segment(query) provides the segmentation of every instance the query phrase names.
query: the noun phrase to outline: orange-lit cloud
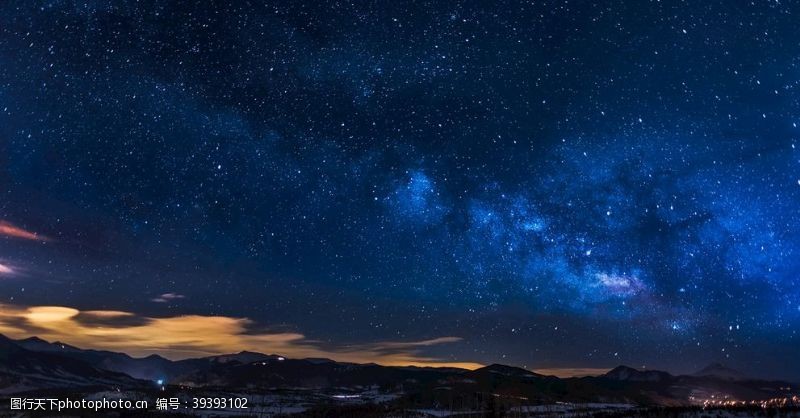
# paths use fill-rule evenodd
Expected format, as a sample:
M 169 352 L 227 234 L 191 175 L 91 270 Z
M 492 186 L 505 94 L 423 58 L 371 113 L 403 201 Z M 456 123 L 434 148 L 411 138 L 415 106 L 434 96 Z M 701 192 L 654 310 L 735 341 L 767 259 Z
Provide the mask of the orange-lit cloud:
M 482 367 L 479 363 L 445 361 L 422 353 L 422 348 L 461 341 L 456 337 L 444 337 L 422 341 L 402 342 L 393 341 L 338 347 L 323 347 L 320 343 L 295 332 L 258 332 L 253 329 L 256 325 L 251 319 L 234 317 L 193 315 L 165 317 L 147 317 L 124 311 L 81 311 L 70 307 L 52 306 L 38 306 L 28 307 L 0 304 L 0 332 L 12 338 L 24 338 L 34 335 L 49 341 L 59 341 L 80 347 L 124 352 L 136 356 L 145 356 L 155 353 L 174 359 L 238 352 L 244 350 L 279 354 L 292 358 L 326 357 L 338 361 L 361 363 L 374 363 L 397 366 L 403 365 L 474 368 Z
M 0 221 L 0 236 L 4 236 L 23 239 L 39 241 L 48 241 L 51 240 L 47 237 L 24 229 L 16 226 L 8 222 L 4 221 Z

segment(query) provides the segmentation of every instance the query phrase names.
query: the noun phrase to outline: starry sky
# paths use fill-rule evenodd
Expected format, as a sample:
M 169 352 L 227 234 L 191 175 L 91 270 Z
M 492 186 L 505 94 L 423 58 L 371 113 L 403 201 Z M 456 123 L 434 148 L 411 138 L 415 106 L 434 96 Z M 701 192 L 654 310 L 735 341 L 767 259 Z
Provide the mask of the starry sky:
M 800 341 L 800 29 L 800 4 L 790 1 L 493 1 L 302 2 L 122 0 L 109 1 L 2 1 L 0 11 L 0 332 L 14 336 L 37 335 L 144 355 L 155 352 L 176 358 L 241 349 L 389 364 L 442 364 L 474 366 L 496 362 L 561 373 L 626 365 L 688 373 L 716 360 L 754 375 L 800 379 L 796 356 Z

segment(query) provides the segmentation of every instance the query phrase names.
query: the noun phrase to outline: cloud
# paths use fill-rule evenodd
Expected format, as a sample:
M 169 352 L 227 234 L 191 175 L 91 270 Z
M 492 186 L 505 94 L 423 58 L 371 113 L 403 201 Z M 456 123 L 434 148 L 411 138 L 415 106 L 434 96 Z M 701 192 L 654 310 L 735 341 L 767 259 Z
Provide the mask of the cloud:
M 15 274 L 15 270 L 10 266 L 5 264 L 0 263 L 0 276 L 8 276 L 13 275 Z
M 26 270 L 22 267 L 17 264 L 10 262 L 6 260 L 0 259 L 0 278 L 7 277 L 14 277 L 23 276 Z
M 463 339 L 459 337 L 440 337 L 433 339 L 425 340 L 413 342 L 389 342 L 381 343 L 380 348 L 383 349 L 406 349 L 410 348 L 432 346 L 446 343 L 450 343 L 459 342 Z
M 292 358 L 324 357 L 339 361 L 362 363 L 375 363 L 394 366 L 417 366 L 479 368 L 482 364 L 467 362 L 449 362 L 421 353 L 425 348 L 437 345 L 460 342 L 461 338 L 449 336 L 420 341 L 402 342 L 390 341 L 334 347 L 326 347 L 300 333 L 256 331 L 257 324 L 247 318 L 219 316 L 189 315 L 165 317 L 148 317 L 125 311 L 92 311 L 60 306 L 26 306 L 0 304 L 0 332 L 12 338 L 23 338 L 34 335 L 50 341 L 59 341 L 80 347 L 124 352 L 134 356 L 145 356 L 155 353 L 174 359 L 222 354 L 245 350 L 279 354 Z
M 24 229 L 16 226 L 8 222 L 4 221 L 0 221 L 0 236 L 5 236 L 15 238 L 31 240 L 38 241 L 50 241 L 50 238 Z
M 166 303 L 177 299 L 184 299 L 185 297 L 184 295 L 170 292 L 171 293 L 166 293 L 162 294 L 155 298 L 151 299 L 152 302 L 162 303 Z

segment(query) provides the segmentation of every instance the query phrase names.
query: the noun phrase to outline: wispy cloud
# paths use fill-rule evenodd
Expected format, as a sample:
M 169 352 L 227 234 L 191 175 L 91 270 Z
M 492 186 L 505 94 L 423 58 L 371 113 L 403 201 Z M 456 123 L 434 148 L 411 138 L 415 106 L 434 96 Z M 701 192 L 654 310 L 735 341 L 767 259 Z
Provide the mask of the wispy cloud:
M 175 293 L 169 292 L 171 293 L 166 293 L 162 294 L 157 297 L 151 299 L 151 301 L 159 303 L 167 303 L 176 300 L 185 298 L 185 296 L 181 294 Z
M 136 356 L 144 356 L 155 353 L 174 359 L 220 354 L 246 350 L 280 354 L 293 358 L 324 357 L 339 361 L 362 363 L 373 363 L 398 366 L 402 365 L 474 368 L 481 367 L 479 363 L 446 361 L 423 353 L 425 348 L 441 344 L 458 343 L 461 338 L 449 336 L 427 340 L 406 342 L 386 341 L 367 344 L 327 347 L 296 332 L 256 332 L 257 323 L 247 318 L 195 315 L 163 317 L 149 317 L 123 311 L 84 311 L 64 306 L 24 306 L 0 304 L 0 332 L 14 338 L 22 338 L 34 335 L 52 341 L 56 340 L 81 347 L 119 351 Z
M 452 343 L 462 341 L 462 338 L 458 337 L 440 337 L 438 338 L 420 341 L 406 342 L 385 342 L 380 344 L 379 348 L 388 350 L 393 349 L 405 349 L 438 345 L 446 343 Z
M 31 240 L 38 241 L 50 241 L 50 238 L 24 229 L 8 222 L 4 221 L 0 221 L 0 236 L 5 236 L 15 238 Z
M 17 272 L 9 265 L 0 263 L 0 276 L 10 276 L 15 274 Z

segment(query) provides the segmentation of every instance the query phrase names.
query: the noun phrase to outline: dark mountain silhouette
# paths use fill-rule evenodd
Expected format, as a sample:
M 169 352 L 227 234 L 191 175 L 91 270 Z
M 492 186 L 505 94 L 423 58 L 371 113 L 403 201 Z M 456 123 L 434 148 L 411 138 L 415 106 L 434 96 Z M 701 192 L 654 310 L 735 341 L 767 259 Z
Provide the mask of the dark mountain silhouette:
M 634 369 L 626 366 L 619 366 L 600 376 L 577 378 L 562 378 L 541 375 L 518 367 L 496 364 L 473 370 L 452 368 L 390 367 L 373 364 L 342 363 L 327 359 L 289 359 L 277 355 L 243 351 L 238 353 L 175 361 L 154 355 L 143 358 L 134 358 L 125 354 L 99 350 L 84 350 L 61 343 L 52 343 L 36 338 L 14 341 L 3 337 L 0 341 L 0 393 L 53 387 L 116 386 L 132 387 L 144 383 L 131 377 L 152 380 L 165 380 L 165 384 L 219 391 L 226 390 L 262 392 L 279 389 L 303 390 L 321 393 L 334 390 L 355 392 L 367 388 L 378 388 L 385 393 L 401 394 L 421 404 L 440 404 L 448 399 L 499 397 L 533 405 L 560 402 L 604 402 L 649 405 L 688 405 L 710 397 L 755 400 L 784 396 L 797 388 L 789 383 L 748 379 L 718 365 L 706 368 L 694 375 L 675 376 L 663 371 Z
M 135 358 L 123 353 L 88 349 L 84 350 L 58 342 L 50 343 L 36 337 L 16 341 L 21 347 L 33 351 L 56 354 L 93 365 L 98 368 L 126 374 L 137 379 L 152 380 L 164 379 L 180 373 L 181 368 L 171 361 L 155 354 L 144 358 Z
M 93 387 L 138 387 L 144 384 L 127 375 L 99 368 L 82 361 L 72 360 L 53 353 L 28 350 L 7 337 L 0 335 L 0 393 L 22 392 L 28 390 L 56 388 Z M 28 341 L 29 345 L 39 343 L 35 341 Z
M 748 377 L 743 373 L 737 370 L 725 366 L 720 363 L 712 363 L 693 374 L 693 376 L 699 376 L 714 377 L 729 380 L 748 380 Z
M 285 387 L 306 388 L 317 388 L 365 386 L 375 385 L 388 387 L 408 383 L 430 382 L 448 376 L 454 369 L 395 367 L 388 367 L 372 364 L 337 363 L 333 361 L 321 362 L 317 360 L 287 359 L 280 357 L 248 363 L 218 363 L 211 366 L 199 368 L 195 372 L 182 376 L 179 381 L 194 386 L 213 386 L 263 388 Z
M 667 372 L 651 370 L 639 370 L 625 366 L 618 366 L 605 374 L 604 377 L 615 380 L 637 382 L 660 382 L 669 380 L 672 376 Z
M 715 365 L 699 375 L 683 375 L 675 376 L 663 371 L 649 370 L 639 370 L 624 366 L 618 366 L 602 376 L 591 379 L 598 380 L 606 379 L 623 383 L 625 388 L 660 404 L 675 405 L 691 399 L 713 399 L 722 399 L 759 400 L 785 396 L 793 390 L 797 390 L 796 386 L 786 382 L 749 379 L 731 369 L 721 368 Z M 741 379 L 731 379 L 730 375 L 733 371 Z M 720 375 L 712 374 L 719 371 Z
M 274 355 L 268 355 L 260 353 L 247 351 L 243 351 L 233 354 L 229 354 L 207 357 L 207 359 L 221 363 L 235 362 L 244 363 L 250 363 L 260 361 L 276 359 L 280 358 L 280 356 Z
M 499 364 L 491 364 L 491 365 L 472 371 L 472 374 L 476 374 L 491 373 L 498 374 L 503 376 L 521 378 L 542 378 L 546 376 L 538 374 L 521 368 Z

